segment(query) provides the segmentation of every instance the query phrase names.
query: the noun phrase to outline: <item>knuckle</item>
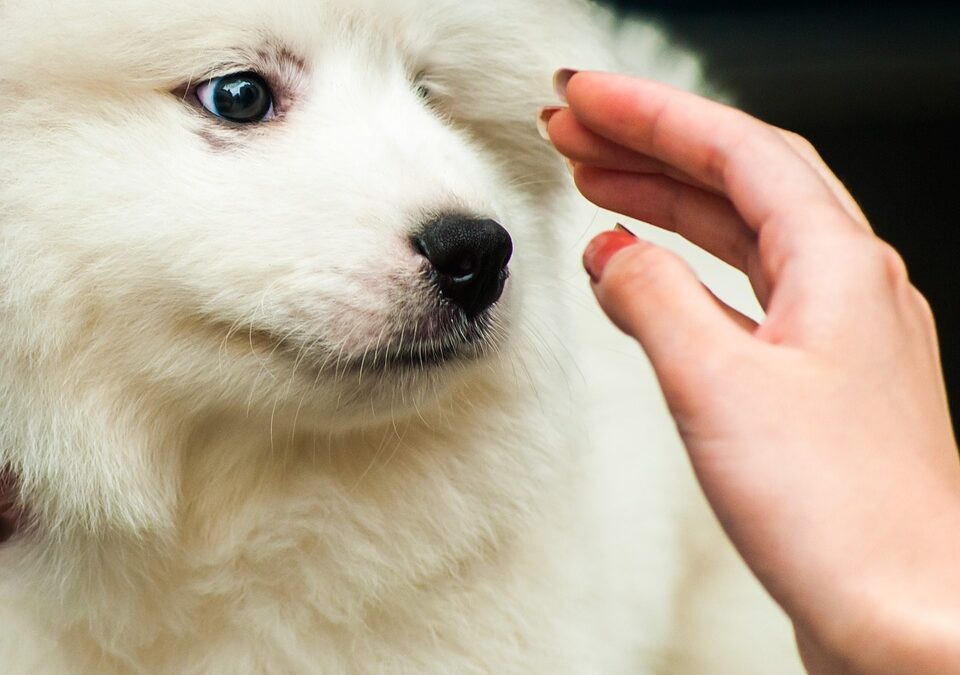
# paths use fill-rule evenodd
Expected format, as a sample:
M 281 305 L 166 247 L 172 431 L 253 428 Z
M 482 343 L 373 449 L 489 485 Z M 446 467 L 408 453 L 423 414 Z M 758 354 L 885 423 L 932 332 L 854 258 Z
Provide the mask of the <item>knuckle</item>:
M 887 280 L 895 286 L 900 286 L 909 283 L 906 263 L 900 253 L 889 244 L 880 240 L 877 250 L 878 263 L 881 267 L 882 272 Z
M 729 152 L 717 142 L 713 142 L 706 149 L 702 161 L 702 172 L 708 178 L 708 182 L 717 185 L 725 184 L 727 170 L 729 163 Z
M 816 148 L 810 140 L 796 132 L 784 129 L 783 134 L 791 145 L 800 152 L 809 156 L 819 158 L 820 156 Z
M 853 241 L 845 248 L 849 251 L 850 261 L 861 272 L 863 282 L 873 285 L 880 283 L 893 288 L 901 287 L 909 283 L 906 265 L 902 257 L 890 244 L 871 236 L 869 240 L 864 240 L 858 234 L 857 241 Z
M 910 296 L 913 303 L 926 326 L 936 331 L 936 322 L 934 313 L 931 305 L 929 301 L 923 293 L 915 287 L 910 286 Z

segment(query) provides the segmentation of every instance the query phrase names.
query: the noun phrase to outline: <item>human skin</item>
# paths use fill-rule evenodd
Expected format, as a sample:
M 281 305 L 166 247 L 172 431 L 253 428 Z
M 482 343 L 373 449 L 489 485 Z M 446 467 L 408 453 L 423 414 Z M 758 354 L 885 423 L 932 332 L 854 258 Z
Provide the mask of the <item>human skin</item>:
M 926 301 L 911 284 L 901 256 L 874 234 L 862 211 L 808 142 L 737 110 L 651 82 L 613 74 L 559 71 L 557 88 L 569 107 L 544 109 L 540 125 L 558 150 L 569 159 L 578 189 L 600 206 L 675 232 L 746 273 L 766 313 L 760 325 L 719 302 L 678 256 L 620 230 L 599 235 L 583 255 L 597 299 L 612 321 L 639 342 L 649 355 L 703 491 L 727 533 L 753 572 L 792 618 L 804 663 L 811 673 L 960 673 L 960 461 L 949 415 L 933 317 Z

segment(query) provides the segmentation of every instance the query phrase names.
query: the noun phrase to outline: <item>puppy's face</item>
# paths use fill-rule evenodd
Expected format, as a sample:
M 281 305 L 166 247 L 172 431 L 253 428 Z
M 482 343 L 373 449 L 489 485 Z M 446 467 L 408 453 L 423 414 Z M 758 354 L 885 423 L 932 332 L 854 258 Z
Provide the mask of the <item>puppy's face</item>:
M 89 11 L 67 2 L 10 0 L 0 4 L 0 78 L 9 94 L 0 105 L 0 270 L 5 318 L 15 326 L 6 351 L 59 376 L 63 382 L 187 404 L 194 409 L 234 408 L 346 428 L 431 403 L 453 388 L 505 371 L 530 310 L 523 305 L 523 286 L 542 272 L 532 251 L 542 251 L 549 237 L 534 199 L 558 178 L 532 128 L 536 106 L 548 99 L 546 80 L 552 66 L 521 28 L 541 19 L 535 4 L 427 2 L 280 2 L 110 0 Z

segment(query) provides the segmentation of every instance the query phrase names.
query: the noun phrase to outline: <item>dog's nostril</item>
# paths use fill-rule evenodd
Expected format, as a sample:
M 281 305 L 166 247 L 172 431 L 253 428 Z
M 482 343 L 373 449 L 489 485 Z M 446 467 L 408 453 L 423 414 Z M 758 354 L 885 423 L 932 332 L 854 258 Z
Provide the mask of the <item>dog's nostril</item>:
M 473 219 L 462 216 L 444 216 L 428 224 L 413 240 L 414 248 L 429 261 L 436 273 L 435 280 L 443 296 L 461 308 L 472 318 L 495 303 L 502 293 L 507 275 L 506 268 L 513 251 L 511 238 L 505 229 L 493 220 L 485 219 Z

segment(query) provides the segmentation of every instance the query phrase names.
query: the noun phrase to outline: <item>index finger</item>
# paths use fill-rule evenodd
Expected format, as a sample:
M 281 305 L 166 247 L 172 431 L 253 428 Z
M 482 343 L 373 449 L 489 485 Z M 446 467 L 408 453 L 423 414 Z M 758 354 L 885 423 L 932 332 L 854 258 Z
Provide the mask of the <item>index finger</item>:
M 774 128 L 740 111 L 658 83 L 626 76 L 596 72 L 577 72 L 567 81 L 566 93 L 571 111 L 584 126 L 601 136 L 635 151 L 662 161 L 725 194 L 749 226 L 758 231 L 772 223 L 818 227 L 855 226 L 835 194 L 825 182 Z M 813 207 L 819 217 L 815 221 L 804 216 Z M 834 212 L 836 217 L 824 219 L 823 214 Z

